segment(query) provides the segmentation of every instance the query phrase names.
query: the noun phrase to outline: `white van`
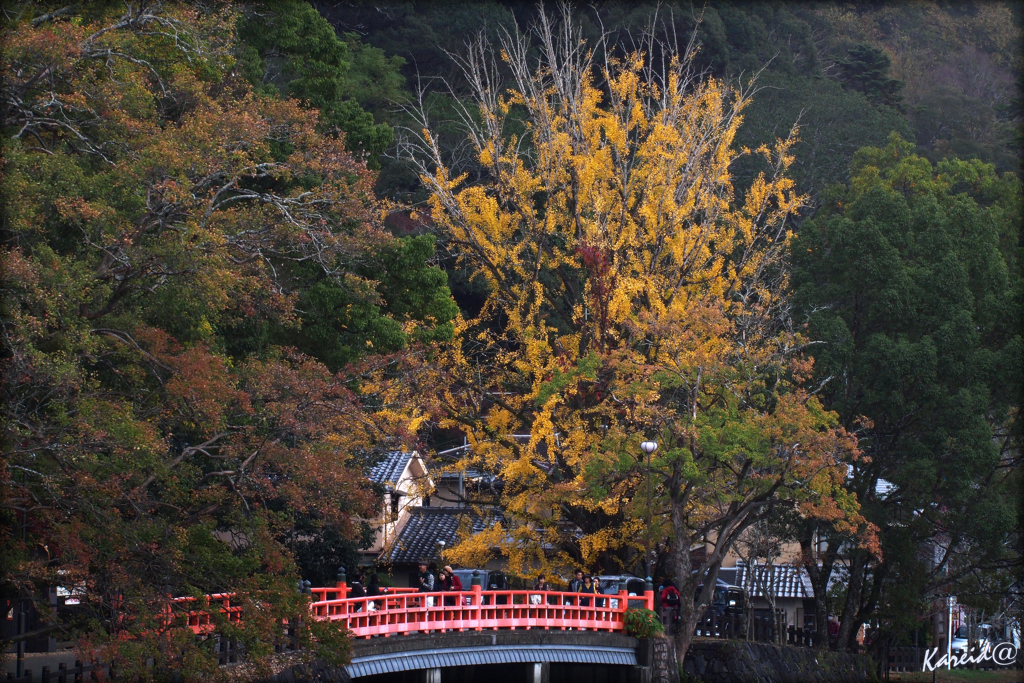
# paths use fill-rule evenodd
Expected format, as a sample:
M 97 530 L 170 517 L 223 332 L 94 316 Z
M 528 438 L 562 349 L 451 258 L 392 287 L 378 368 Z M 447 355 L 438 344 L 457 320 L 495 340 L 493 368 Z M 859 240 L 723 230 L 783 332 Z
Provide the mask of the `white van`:
M 981 624 L 976 627 L 975 638 L 975 646 L 973 651 L 982 650 L 987 643 L 990 647 L 1003 640 L 997 630 L 991 624 Z M 962 624 L 954 634 L 951 645 L 951 648 L 954 655 L 959 655 L 967 652 L 969 644 L 969 628 L 967 624 Z

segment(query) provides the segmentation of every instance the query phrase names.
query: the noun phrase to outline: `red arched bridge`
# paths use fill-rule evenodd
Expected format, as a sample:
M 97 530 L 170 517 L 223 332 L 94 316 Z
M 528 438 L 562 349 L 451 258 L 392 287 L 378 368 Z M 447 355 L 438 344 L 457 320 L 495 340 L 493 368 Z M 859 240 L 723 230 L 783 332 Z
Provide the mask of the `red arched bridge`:
M 559 591 L 515 590 L 483 590 L 479 584 L 460 592 L 420 592 L 414 588 L 390 588 L 376 596 L 351 597 L 351 588 L 342 580 L 334 586 L 307 589 L 311 594 L 310 614 L 313 618 L 333 622 L 350 631 L 355 638 L 387 637 L 399 635 L 490 630 L 529 630 L 533 629 L 625 632 L 625 614 L 628 608 L 654 609 L 654 593 L 649 584 L 643 595 L 629 595 L 623 586 L 616 595 L 600 594 L 596 595 Z M 211 607 L 219 604 L 221 614 L 229 621 L 240 621 L 242 608 L 232 605 L 230 594 L 208 595 Z M 209 633 L 214 628 L 209 610 L 187 611 L 188 626 L 197 634 Z M 187 603 L 195 598 L 176 598 L 175 603 Z
M 346 675 L 352 678 L 422 671 L 427 681 L 440 681 L 442 668 L 471 666 L 486 667 L 477 672 L 495 681 L 524 680 L 539 683 L 550 681 L 551 666 L 561 673 L 554 678 L 578 681 L 600 680 L 630 683 L 644 679 L 637 668 L 645 657 L 637 657 L 638 641 L 626 634 L 625 619 L 628 608 L 654 608 L 654 593 L 649 583 L 642 595 L 629 594 L 623 585 L 617 594 L 584 594 L 561 591 L 516 590 L 483 590 L 475 578 L 471 589 L 458 592 L 420 592 L 414 588 L 391 588 L 377 596 L 351 597 L 351 589 L 342 579 L 334 587 L 306 588 L 311 595 L 310 614 L 314 619 L 328 620 L 349 631 L 357 639 Z M 218 610 L 230 621 L 241 620 L 241 608 L 233 605 L 230 595 L 209 595 L 211 609 L 186 611 L 189 627 L 199 635 L 213 632 L 211 613 Z M 181 610 L 194 598 L 175 599 Z

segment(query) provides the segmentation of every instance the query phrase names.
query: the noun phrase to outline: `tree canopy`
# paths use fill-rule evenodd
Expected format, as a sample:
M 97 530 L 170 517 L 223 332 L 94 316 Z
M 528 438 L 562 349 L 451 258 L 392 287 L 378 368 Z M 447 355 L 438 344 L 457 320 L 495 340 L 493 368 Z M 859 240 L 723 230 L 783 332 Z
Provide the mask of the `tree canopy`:
M 1022 293 L 1017 234 L 1021 218 L 1021 183 L 1013 174 L 997 175 L 990 164 L 948 158 L 936 165 L 914 154 L 912 145 L 894 134 L 885 147 L 863 149 L 856 154 L 850 187 L 836 188 L 814 220 L 806 221 L 792 244 L 794 304 L 807 323 L 822 398 L 851 430 L 861 422 L 860 445 L 867 457 L 854 468 L 846 486 L 864 502 L 865 515 L 880 527 L 885 561 L 876 565 L 867 557 L 854 557 L 854 574 L 842 612 L 844 641 L 880 609 L 892 616 L 920 613 L 899 593 L 909 584 L 918 587 L 914 600 L 924 600 L 951 586 L 967 601 L 981 589 L 960 586 L 982 568 L 998 572 L 1020 564 L 1019 550 L 1012 542 L 1017 523 L 1014 501 L 1019 489 L 1019 427 L 1016 416 L 1024 348 L 1020 332 Z M 842 540 L 834 536 L 816 590 L 823 592 Z M 987 588 L 991 595 L 1002 595 L 1015 576 L 1008 572 Z M 933 547 L 935 556 L 926 560 L 910 548 Z
M 525 35 L 507 33 L 498 50 L 477 42 L 463 59 L 466 80 L 473 85 L 475 110 L 463 110 L 466 133 L 487 176 L 477 184 L 450 173 L 424 111 L 423 134 L 404 143 L 430 193 L 430 216 L 489 290 L 481 315 L 463 322 L 437 362 L 444 376 L 433 411 L 441 426 L 461 429 L 471 448 L 455 467 L 491 471 L 503 482 L 499 503 L 503 519 L 449 551 L 448 557 L 474 565 L 498 547 L 514 572 L 529 573 L 536 567 L 634 568 L 645 537 L 644 485 L 651 477 L 656 509 L 653 534 L 671 543 L 672 571 L 688 599 L 705 589 L 685 606 L 679 649 L 685 653 L 700 609 L 709 602 L 718 569 L 737 535 L 776 502 L 863 536 L 864 547 L 873 548 L 872 531 L 857 512 L 856 499 L 839 486 L 858 454 L 854 441 L 800 384 L 805 372 L 786 313 L 781 258 L 788 240 L 787 219 L 802 201 L 788 176 L 791 139 L 751 152 L 766 156 L 773 173 L 758 175 L 742 198 L 735 196 L 728 171 L 737 154 L 732 145 L 748 96 L 714 79 L 694 78 L 686 55 L 673 56 L 661 71 L 639 52 L 620 58 L 586 46 L 566 11 L 555 20 L 542 15 L 535 35 L 541 52 L 534 62 Z M 646 475 L 639 443 L 647 434 L 663 442 Z M 514 78 L 506 89 L 496 81 L 495 54 L 500 52 Z M 519 115 L 527 122 L 522 134 L 512 118 Z M 693 554 L 707 543 L 713 549 L 703 557 Z
M 287 0 L 279 2 L 256 3 L 244 9 L 237 27 L 239 69 L 258 90 L 289 96 L 319 110 L 321 128 L 335 127 L 344 132 L 348 150 L 367 154 L 374 162 L 394 141 L 391 126 L 383 122 L 375 123 L 375 111 L 378 118 L 393 101 L 402 101 L 404 94 L 404 79 L 399 71 L 404 61 L 399 57 L 386 58 L 381 50 L 361 43 L 356 35 L 339 36 L 333 27 L 308 3 L 301 0 Z
M 382 228 L 383 213 L 372 192 L 374 176 L 306 103 L 254 88 L 235 68 L 236 11 L 156 4 L 125 8 L 101 6 L 16 22 L 5 31 L 3 234 L 3 587 L 6 597 L 32 594 L 32 586 L 84 586 L 83 604 L 74 617 L 49 624 L 66 638 L 87 637 L 129 676 L 153 656 L 159 669 L 198 676 L 215 666 L 210 641 L 196 641 L 160 615 L 186 607 L 168 597 L 230 592 L 244 613 L 242 625 L 219 624 L 223 634 L 240 638 L 254 655 L 267 654 L 274 641 L 278 621 L 304 610 L 292 548 L 295 531 L 356 544 L 379 507 L 365 480 L 365 465 L 375 446 L 400 441 L 407 411 L 391 405 L 409 341 L 446 337 L 454 312 L 443 273 L 430 265 L 431 238 L 396 239 Z M 306 622 L 305 639 L 315 633 L 323 654 L 343 659 L 346 641 L 328 626 Z M 355 328 L 324 341 L 320 329 Z

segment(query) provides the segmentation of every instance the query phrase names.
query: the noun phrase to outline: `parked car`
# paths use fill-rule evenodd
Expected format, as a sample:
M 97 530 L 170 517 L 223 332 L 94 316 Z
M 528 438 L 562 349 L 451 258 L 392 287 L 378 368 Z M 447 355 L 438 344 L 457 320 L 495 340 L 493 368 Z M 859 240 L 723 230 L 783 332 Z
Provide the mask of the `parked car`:
M 482 569 L 455 569 L 454 574 L 458 576 L 463 586 L 463 590 L 471 590 L 472 584 L 473 573 L 478 571 L 481 581 L 482 590 L 509 590 L 509 580 L 507 576 L 499 571 Z
M 706 613 L 718 615 L 742 615 L 745 607 L 745 592 L 741 587 L 729 584 L 721 579 L 716 579 L 716 586 L 713 593 L 711 602 L 707 609 Z M 703 589 L 703 583 L 695 590 L 695 600 Z
M 510 578 L 500 571 L 481 569 L 455 569 L 454 574 L 458 576 L 462 584 L 464 592 L 472 590 L 472 581 L 474 572 L 478 572 L 483 590 L 510 590 Z M 500 595 L 496 597 L 496 604 L 507 604 L 508 597 Z M 489 604 L 491 597 L 484 595 L 483 604 Z
M 991 646 L 1003 640 L 998 632 L 998 630 L 989 624 L 981 624 L 976 627 L 974 649 L 983 649 L 986 644 Z M 969 628 L 967 624 L 962 624 L 954 634 L 951 644 L 952 653 L 957 654 L 967 652 L 969 645 Z
M 626 582 L 626 591 L 629 596 L 643 596 L 645 591 L 645 580 L 640 578 L 629 575 L 608 575 L 597 577 L 599 593 L 608 595 L 618 595 L 620 582 Z M 642 600 L 631 600 L 627 602 L 629 607 L 644 607 L 646 603 Z M 609 599 L 611 609 L 618 609 L 618 599 Z

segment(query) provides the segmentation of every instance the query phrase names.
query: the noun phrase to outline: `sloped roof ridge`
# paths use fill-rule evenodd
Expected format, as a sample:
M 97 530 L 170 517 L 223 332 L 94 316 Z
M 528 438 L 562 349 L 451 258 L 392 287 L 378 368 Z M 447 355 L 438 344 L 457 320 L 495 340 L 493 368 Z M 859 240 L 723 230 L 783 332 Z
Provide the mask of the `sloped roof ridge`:
M 370 468 L 367 477 L 373 483 L 382 485 L 389 484 L 397 484 L 409 461 L 416 455 L 416 451 L 391 451 L 386 453 L 382 459 Z

